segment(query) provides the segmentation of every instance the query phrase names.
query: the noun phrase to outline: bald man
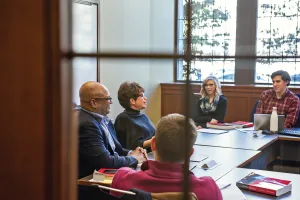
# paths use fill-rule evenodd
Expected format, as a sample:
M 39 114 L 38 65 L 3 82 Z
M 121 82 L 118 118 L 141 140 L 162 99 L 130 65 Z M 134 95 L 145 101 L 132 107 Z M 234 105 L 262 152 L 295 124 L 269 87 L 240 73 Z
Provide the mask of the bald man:
M 110 111 L 110 106 L 112 103 L 112 99 L 108 90 L 105 86 L 97 82 L 86 82 L 81 87 L 79 92 L 80 98 L 81 109 L 79 112 L 79 178 L 92 174 L 95 169 L 97 170 L 101 168 L 118 168 L 126 166 L 131 167 L 136 167 L 138 163 L 143 161 L 144 157 L 142 153 L 143 148 L 138 148 L 134 151 L 130 151 L 122 148 L 116 137 L 116 134 L 112 123 L 107 116 Z

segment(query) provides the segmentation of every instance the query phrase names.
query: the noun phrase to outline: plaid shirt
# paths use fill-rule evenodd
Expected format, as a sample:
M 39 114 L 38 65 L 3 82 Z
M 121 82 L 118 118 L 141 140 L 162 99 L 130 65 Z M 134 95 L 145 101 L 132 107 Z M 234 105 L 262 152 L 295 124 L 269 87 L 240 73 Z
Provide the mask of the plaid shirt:
M 285 115 L 285 118 L 286 117 L 284 126 L 285 128 L 289 128 L 293 127 L 296 123 L 298 118 L 299 112 L 300 102 L 298 97 L 292 92 L 288 89 L 286 91 L 282 96 L 281 99 L 277 99 L 275 91 L 272 89 L 271 89 L 264 91 L 261 95 L 256 109 L 256 113 L 261 114 L 271 114 L 272 112 L 273 107 L 277 107 L 277 111 L 278 115 Z

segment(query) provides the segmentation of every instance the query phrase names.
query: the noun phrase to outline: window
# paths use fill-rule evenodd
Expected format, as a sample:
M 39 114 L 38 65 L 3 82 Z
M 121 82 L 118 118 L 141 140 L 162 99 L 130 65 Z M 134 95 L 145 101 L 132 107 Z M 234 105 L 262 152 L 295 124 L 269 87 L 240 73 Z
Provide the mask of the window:
M 74 52 L 89 53 L 93 53 L 97 52 L 98 48 L 98 5 L 97 1 L 74 1 L 72 5 L 73 5 L 73 14 L 72 18 L 73 22 L 72 40 L 73 50 Z M 73 101 L 77 104 L 79 104 L 79 97 L 78 92 L 82 84 L 88 81 L 99 81 L 98 73 L 99 69 L 99 63 L 97 58 L 82 58 L 78 57 L 73 59 Z
M 191 71 L 190 80 L 199 82 L 209 75 L 215 75 L 222 83 L 249 84 L 269 84 L 272 82 L 270 78 L 271 73 L 277 70 L 282 69 L 288 71 L 292 79 L 291 84 L 300 84 L 300 73 L 299 46 L 300 39 L 299 34 L 299 14 L 300 10 L 299 5 L 299 0 L 252 0 L 246 1 L 214 0 L 192 0 L 192 51 L 195 55 L 212 56 L 208 59 L 194 60 L 191 64 Z M 177 23 L 177 51 L 182 54 L 185 48 L 186 28 L 186 19 L 185 12 L 187 0 L 179 0 L 179 7 Z M 177 81 L 181 81 L 186 79 L 186 63 L 180 59 L 177 63 L 176 74 Z M 236 59 L 217 59 L 213 56 L 232 56 Z M 242 58 L 239 56 L 249 56 L 252 58 Z
M 214 75 L 224 82 L 234 82 L 235 60 L 233 59 L 217 59 L 212 56 L 233 56 L 235 55 L 236 13 L 237 0 L 196 0 L 192 2 L 192 11 L 191 15 L 192 19 L 192 52 L 196 55 L 210 56 L 213 58 L 199 60 L 194 60 L 191 64 L 191 75 L 190 79 L 194 81 L 202 81 L 209 75 Z M 182 53 L 185 48 L 186 32 L 186 24 L 187 20 L 184 13 L 187 7 L 187 0 L 181 0 L 179 8 L 178 31 L 178 52 Z M 177 80 L 183 80 L 186 78 L 185 72 L 186 68 L 186 63 L 180 59 L 177 64 L 178 65 L 177 72 Z
M 287 58 L 287 56 L 299 56 L 299 44 L 300 46 L 299 27 L 299 0 L 258 0 L 257 34 L 256 46 L 257 56 L 280 56 L 281 58 L 273 59 L 275 58 L 261 59 L 257 59 L 255 81 L 257 83 L 269 83 L 273 81 L 270 78 L 270 74 L 274 71 L 281 69 L 288 71 L 291 76 L 292 83 L 299 84 L 300 82 L 300 70 L 299 59 L 293 58 Z

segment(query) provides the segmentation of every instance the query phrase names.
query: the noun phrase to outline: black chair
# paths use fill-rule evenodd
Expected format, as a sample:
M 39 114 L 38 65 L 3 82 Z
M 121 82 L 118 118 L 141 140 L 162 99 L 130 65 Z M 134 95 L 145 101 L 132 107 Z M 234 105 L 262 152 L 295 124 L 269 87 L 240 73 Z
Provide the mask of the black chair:
M 197 103 L 199 99 L 201 96 L 198 94 L 196 94 L 193 92 L 190 94 L 189 109 L 190 118 L 194 118 L 193 117 L 197 116 L 198 112 L 197 114 Z
M 298 117 L 296 124 L 295 123 L 295 127 L 300 128 L 300 111 Z M 300 100 L 300 94 L 296 94 L 299 98 Z
M 267 168 L 269 170 L 281 172 L 292 173 L 300 174 L 300 167 L 299 152 L 299 144 L 298 142 L 284 141 L 280 141 L 280 146 L 281 152 L 279 157 L 268 165 Z M 294 127 L 300 128 L 300 111 L 298 117 L 298 118 L 296 123 Z M 296 94 L 299 98 L 300 100 L 300 94 Z M 297 156 L 298 160 L 294 160 Z
M 259 100 L 257 100 L 251 112 L 250 119 L 249 121 L 252 122 L 254 122 L 254 115 L 256 111 L 256 110 Z
M 78 200 L 122 200 L 152 200 L 151 195 L 151 193 L 143 191 L 144 190 L 133 189 L 127 192 L 131 192 L 135 193 L 135 195 L 125 194 L 120 197 L 115 197 L 109 194 L 109 191 L 104 189 L 99 188 L 95 185 L 96 186 L 84 186 L 80 185 L 81 189 L 85 188 L 86 192 L 79 192 L 78 195 Z
M 89 192 L 93 192 L 89 194 L 89 198 L 87 195 L 85 198 L 82 196 L 77 199 L 82 200 L 102 200 L 100 199 L 107 200 L 155 200 L 178 199 L 182 199 L 184 193 L 180 192 L 172 192 L 156 193 L 152 193 L 137 189 L 134 188 L 125 192 L 130 192 L 133 194 L 124 194 L 120 197 L 115 197 L 111 195 L 110 195 L 108 190 L 104 190 L 100 188 L 98 188 L 95 186 L 84 186 L 86 187 L 90 187 L 90 188 Z M 195 194 L 191 192 L 189 192 L 188 196 L 188 200 L 196 200 L 197 198 Z M 109 186 L 105 188 L 109 189 Z M 103 186 L 98 186 L 98 187 L 102 187 Z

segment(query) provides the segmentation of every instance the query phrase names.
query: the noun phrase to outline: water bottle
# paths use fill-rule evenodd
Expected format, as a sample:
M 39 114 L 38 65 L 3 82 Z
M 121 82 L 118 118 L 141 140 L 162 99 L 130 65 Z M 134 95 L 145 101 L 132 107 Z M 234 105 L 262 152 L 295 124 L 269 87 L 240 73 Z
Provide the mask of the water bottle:
M 276 133 L 278 130 L 278 118 L 277 111 L 277 107 L 273 107 L 273 108 L 270 120 L 270 131 L 274 133 Z

